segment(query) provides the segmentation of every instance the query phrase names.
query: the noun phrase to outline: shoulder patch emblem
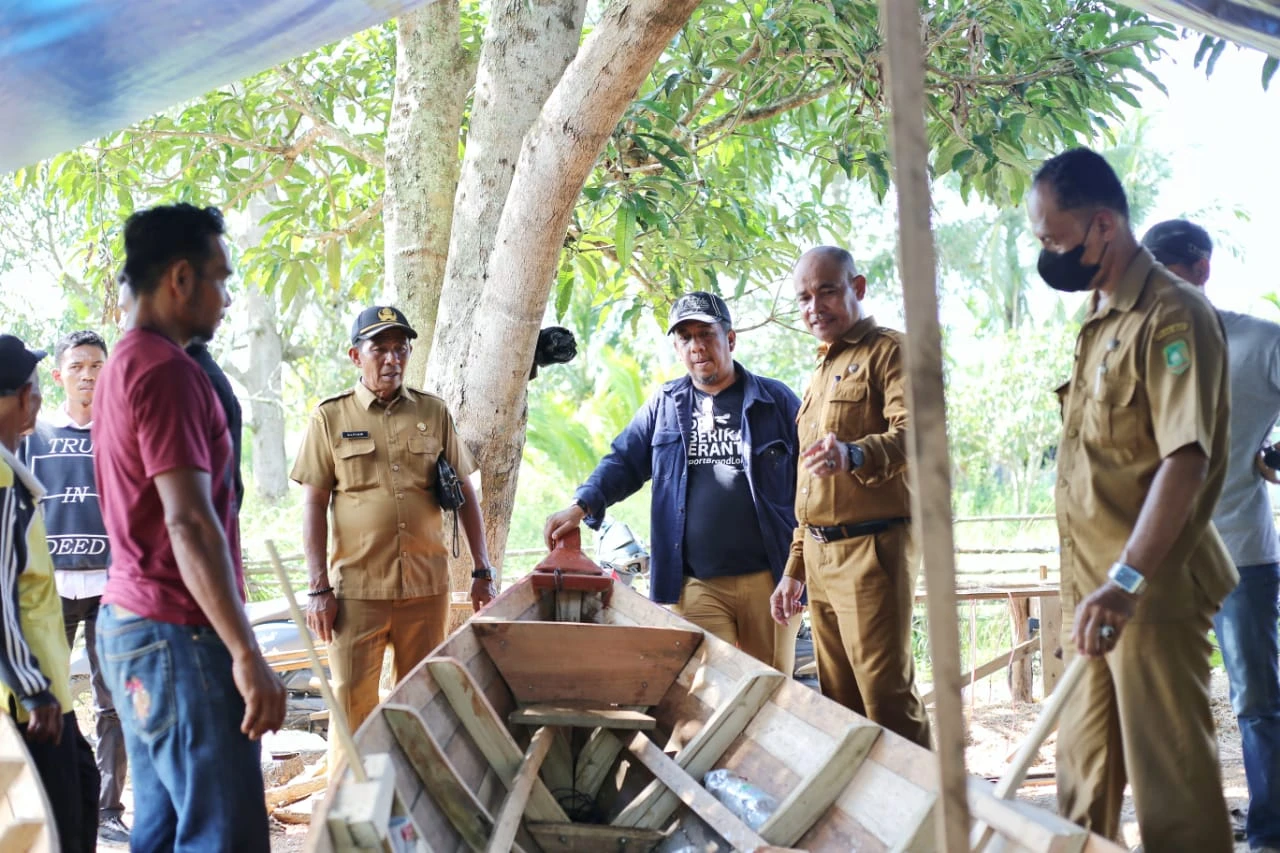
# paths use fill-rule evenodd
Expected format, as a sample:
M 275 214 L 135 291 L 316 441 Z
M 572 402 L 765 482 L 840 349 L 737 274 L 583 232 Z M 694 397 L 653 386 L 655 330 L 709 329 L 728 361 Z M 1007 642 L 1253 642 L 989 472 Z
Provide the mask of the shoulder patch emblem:
M 1186 340 L 1177 340 L 1164 347 L 1163 355 L 1166 366 L 1173 375 L 1180 375 L 1188 370 L 1191 366 L 1191 355 Z
M 1160 341 L 1173 335 L 1179 333 L 1189 331 L 1189 324 L 1185 322 L 1180 322 L 1165 326 L 1157 330 L 1154 337 L 1154 341 Z

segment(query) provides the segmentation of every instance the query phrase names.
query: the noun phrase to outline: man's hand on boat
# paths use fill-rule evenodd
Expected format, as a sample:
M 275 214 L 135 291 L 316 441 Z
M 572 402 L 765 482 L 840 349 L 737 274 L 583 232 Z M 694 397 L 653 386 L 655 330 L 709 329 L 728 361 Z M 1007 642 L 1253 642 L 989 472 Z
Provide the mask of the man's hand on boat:
M 786 625 L 793 615 L 800 612 L 803 608 L 802 598 L 805 585 L 799 581 L 789 577 L 784 576 L 779 582 L 770 599 L 770 607 L 773 620 L 782 625 Z
M 245 711 L 240 730 L 254 741 L 267 732 L 280 730 L 285 718 L 287 693 L 280 677 L 269 667 L 258 648 L 246 648 L 244 653 L 233 657 L 233 680 L 245 703 Z
M 475 612 L 480 610 L 495 598 L 497 593 L 494 580 L 478 578 L 473 580 L 470 592 L 471 601 Z
M 554 549 L 556 541 L 573 530 L 578 529 L 585 516 L 585 510 L 576 503 L 566 508 L 549 516 L 544 527 L 544 541 L 549 550 Z
M 333 590 L 329 589 L 321 592 L 309 593 L 306 608 L 306 619 L 307 625 L 311 632 L 326 644 L 332 642 L 333 628 L 338 610 L 338 602 Z
M 56 744 L 60 742 L 63 728 L 63 712 L 60 704 L 55 698 L 48 702 L 29 709 L 29 720 L 26 732 L 26 739 L 33 743 L 47 743 Z

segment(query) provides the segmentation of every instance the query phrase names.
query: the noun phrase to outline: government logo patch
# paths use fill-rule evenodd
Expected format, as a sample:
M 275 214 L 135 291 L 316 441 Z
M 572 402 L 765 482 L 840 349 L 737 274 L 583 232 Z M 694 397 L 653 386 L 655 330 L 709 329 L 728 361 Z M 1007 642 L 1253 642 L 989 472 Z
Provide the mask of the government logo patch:
M 1191 356 L 1186 340 L 1177 340 L 1164 347 L 1163 354 L 1166 367 L 1175 375 L 1180 375 L 1188 370 L 1191 365 Z

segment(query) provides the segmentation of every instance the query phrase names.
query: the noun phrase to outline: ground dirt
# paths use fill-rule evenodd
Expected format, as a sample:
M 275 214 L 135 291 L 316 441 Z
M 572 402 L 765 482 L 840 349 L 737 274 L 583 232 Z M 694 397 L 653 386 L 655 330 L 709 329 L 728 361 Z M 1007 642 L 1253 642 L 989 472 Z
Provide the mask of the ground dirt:
M 1008 761 L 1036 720 L 1040 706 L 1038 702 L 1013 703 L 997 675 L 967 691 L 965 708 L 968 733 L 966 759 L 969 772 L 993 779 L 998 778 Z M 1225 673 L 1216 670 L 1213 677 L 1213 712 L 1218 729 L 1224 788 L 1229 808 L 1244 810 L 1248 806 L 1239 733 L 1229 705 Z M 1051 735 L 1029 775 L 1030 784 L 1022 789 L 1020 797 L 1039 806 L 1051 809 L 1055 807 L 1056 790 L 1052 782 L 1053 760 L 1056 737 Z M 282 824 L 272 820 L 271 845 L 273 853 L 298 853 L 305 849 L 306 826 Z M 1131 847 L 1140 843 L 1131 796 L 1126 796 L 1123 813 L 1124 842 Z M 83 732 L 92 733 L 92 711 L 78 705 L 77 710 Z M 126 823 L 132 824 L 132 792 L 125 788 Z M 126 851 L 128 846 L 99 842 L 99 851 Z M 1248 853 L 1247 844 L 1236 845 L 1236 853 Z

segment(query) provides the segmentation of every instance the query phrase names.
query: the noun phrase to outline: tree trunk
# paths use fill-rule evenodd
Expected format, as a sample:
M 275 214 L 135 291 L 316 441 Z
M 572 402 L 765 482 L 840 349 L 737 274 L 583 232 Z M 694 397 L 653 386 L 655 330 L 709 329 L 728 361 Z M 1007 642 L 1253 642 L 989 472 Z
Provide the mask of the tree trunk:
M 249 404 L 247 422 L 252 434 L 252 476 L 257 496 L 266 501 L 275 502 L 286 496 L 288 490 L 287 463 L 282 393 L 282 367 L 285 341 L 281 333 L 278 291 L 267 294 L 262 291 L 260 282 L 247 282 L 245 297 L 245 313 L 249 318 L 249 357 L 247 370 L 236 372 L 236 377 L 246 389 Z M 247 204 L 249 228 L 235 239 L 240 252 L 259 245 L 267 229 L 261 222 L 269 211 L 275 188 L 268 188 L 268 196 L 256 193 Z
M 481 53 L 465 154 L 455 202 L 448 260 L 435 334 L 423 383 L 449 401 L 455 413 L 464 398 L 464 372 L 474 334 L 474 317 L 489 271 L 489 260 L 523 139 L 578 49 L 586 0 L 499 0 L 493 4 Z M 466 554 L 450 563 L 451 582 L 454 589 L 467 589 L 471 564 Z M 501 552 L 493 551 L 490 556 L 501 564 Z M 477 454 L 482 450 L 472 441 L 470 445 Z M 518 427 L 523 434 L 524 418 Z
M 385 279 L 389 302 L 396 293 L 396 301 L 420 336 L 407 375 L 422 375 L 433 334 L 444 273 L 459 167 L 459 130 L 475 67 L 461 43 L 458 0 L 437 0 L 398 19 L 396 82 L 386 144 L 384 223 Z
M 473 318 L 487 279 L 494 240 L 524 137 L 579 47 L 586 0 L 494 0 L 484 36 L 463 163 L 456 196 L 448 258 L 434 339 L 424 382 L 456 406 L 463 398 L 464 368 L 473 339 Z
M 288 488 L 281 378 L 283 355 L 283 341 L 279 329 L 278 294 L 265 294 L 254 284 L 245 289 L 246 314 L 251 318 L 249 329 L 249 363 L 242 375 L 249 398 L 249 424 L 252 430 L 253 480 L 258 497 L 269 502 L 279 501 L 287 494 Z
M 483 508 L 490 553 L 498 558 L 505 550 L 524 439 L 527 377 L 567 227 L 579 194 L 610 134 L 668 42 L 687 21 L 699 0 L 635 0 L 611 4 L 554 90 L 525 139 L 500 220 L 481 301 L 484 306 L 484 316 L 475 323 L 473 347 L 464 366 L 466 394 L 462 400 L 453 400 L 460 430 L 476 448 L 485 477 Z

